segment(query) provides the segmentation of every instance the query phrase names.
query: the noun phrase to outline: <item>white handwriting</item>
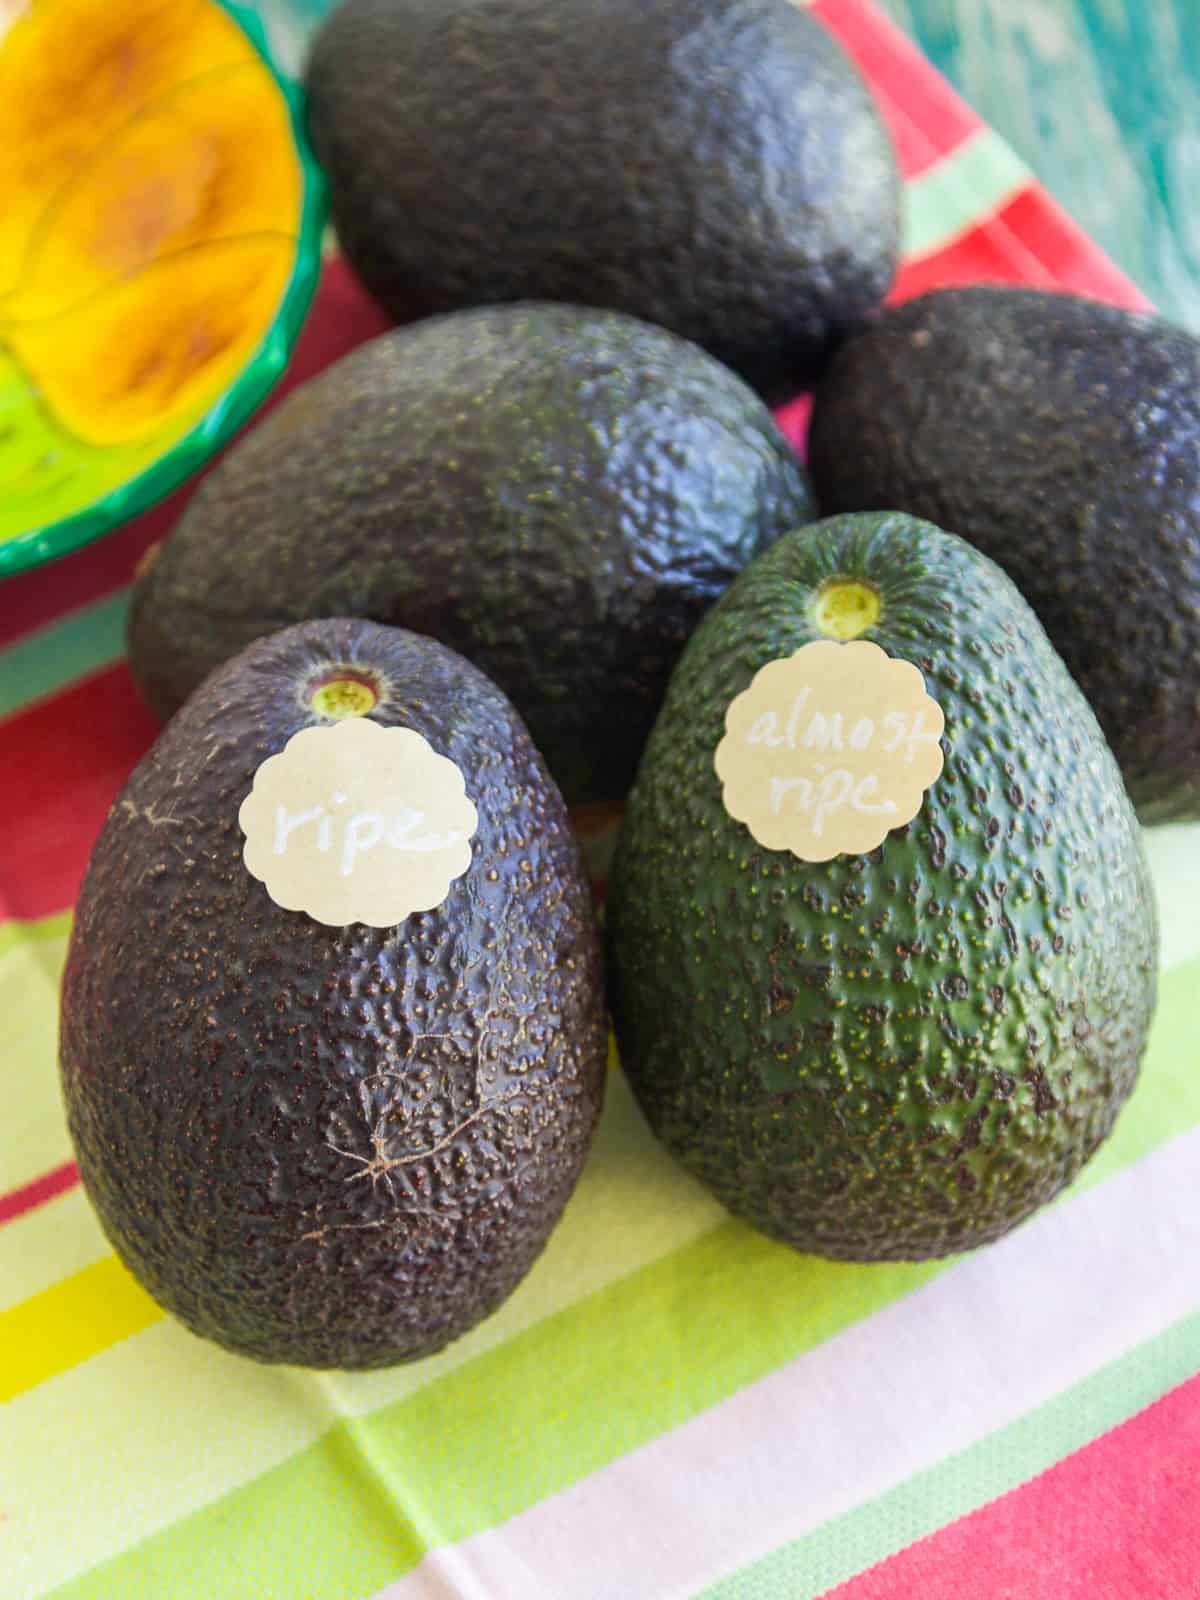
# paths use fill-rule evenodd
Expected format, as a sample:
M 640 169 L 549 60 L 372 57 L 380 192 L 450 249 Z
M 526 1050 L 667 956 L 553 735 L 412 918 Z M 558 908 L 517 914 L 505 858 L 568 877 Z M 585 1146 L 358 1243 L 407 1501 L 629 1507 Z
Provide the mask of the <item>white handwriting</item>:
M 334 827 L 341 825 L 340 874 L 351 877 L 362 858 L 382 843 L 404 852 L 431 853 L 458 843 L 465 837 L 459 829 L 441 834 L 422 830 L 426 822 L 425 812 L 402 807 L 390 815 L 380 810 L 366 810 L 335 817 L 321 805 L 291 814 L 284 805 L 278 804 L 275 813 L 274 854 L 286 854 L 297 831 L 310 823 L 316 822 L 315 845 L 322 853 L 332 849 Z M 344 803 L 346 797 L 340 793 L 333 796 L 334 803 Z
M 756 718 L 745 735 L 745 743 L 776 748 L 843 751 L 847 747 L 863 754 L 870 749 L 878 731 L 874 720 L 866 715 L 858 717 L 847 733 L 842 712 L 805 712 L 812 690 L 806 685 L 794 698 L 782 727 L 779 714 L 773 710 L 765 711 Z M 910 715 L 891 711 L 882 718 L 883 751 L 892 755 L 902 749 L 906 763 L 912 764 L 921 745 L 939 742 L 939 734 L 928 727 L 924 709 Z
M 896 812 L 895 802 L 886 799 L 878 803 L 871 802 L 879 787 L 878 778 L 871 773 L 856 780 L 852 773 L 844 768 L 835 768 L 824 775 L 817 784 L 805 777 L 772 777 L 770 791 L 770 809 L 776 815 L 782 814 L 784 801 L 791 795 L 793 809 L 803 815 L 811 814 L 811 828 L 815 837 L 822 837 L 825 820 L 847 803 L 853 811 L 866 814 L 884 814 Z

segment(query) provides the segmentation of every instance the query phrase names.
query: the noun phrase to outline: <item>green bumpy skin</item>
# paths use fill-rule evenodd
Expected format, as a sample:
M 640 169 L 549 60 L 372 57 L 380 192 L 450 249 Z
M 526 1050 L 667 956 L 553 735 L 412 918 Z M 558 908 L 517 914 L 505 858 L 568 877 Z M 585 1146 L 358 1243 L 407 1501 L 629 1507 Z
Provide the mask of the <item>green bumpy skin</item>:
M 375 1367 L 430 1355 L 498 1308 L 538 1257 L 577 1180 L 602 1106 L 607 1046 L 600 951 L 587 877 L 561 799 L 510 704 L 480 672 L 434 641 L 361 621 L 306 623 L 254 644 L 215 674 L 164 731 L 114 804 L 91 857 L 73 925 L 62 997 L 61 1062 L 66 1109 L 85 1187 L 113 1246 L 147 1291 L 195 1332 L 252 1358 L 318 1367 Z M 440 905 L 389 928 L 329 927 L 277 906 L 244 866 L 238 811 L 259 766 L 302 728 L 330 723 L 311 708 L 319 686 L 344 674 L 377 692 L 372 721 L 414 729 L 459 766 L 479 817 L 470 866 Z
M 611 998 L 624 1068 L 656 1135 L 737 1216 L 793 1247 L 844 1260 L 919 1259 L 962 1251 L 1001 1236 L 1067 1185 L 1107 1134 L 1136 1079 L 1155 1000 L 1157 934 L 1150 879 L 1138 828 L 1114 761 L 1087 705 L 1020 595 L 1000 570 L 956 537 L 903 514 L 839 516 L 787 535 L 740 576 L 698 629 L 678 666 L 631 795 L 609 885 Z M 945 715 L 944 769 L 915 818 L 870 853 L 813 865 L 763 847 L 725 812 L 713 763 L 727 708 L 762 666 L 821 636 L 811 615 L 816 593 L 829 578 L 855 579 L 879 591 L 881 615 L 860 637 L 919 667 Z

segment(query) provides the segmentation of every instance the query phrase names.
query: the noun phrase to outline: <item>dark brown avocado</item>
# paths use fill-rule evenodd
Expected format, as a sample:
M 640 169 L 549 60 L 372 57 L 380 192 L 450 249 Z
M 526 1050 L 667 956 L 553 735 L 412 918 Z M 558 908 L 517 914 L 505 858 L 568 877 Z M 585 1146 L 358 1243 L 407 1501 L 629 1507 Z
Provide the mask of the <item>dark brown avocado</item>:
M 1155 318 L 1072 296 L 1025 289 L 982 286 L 934 291 L 886 312 L 838 354 L 816 396 L 809 459 L 824 512 L 895 508 L 932 520 L 971 542 L 1005 569 L 1025 596 L 1092 706 L 1117 759 L 1141 820 L 1147 823 L 1200 819 L 1200 340 Z
M 130 666 L 155 713 L 170 716 L 210 670 L 253 638 L 309 617 L 357 615 L 427 633 L 458 649 L 511 697 L 570 805 L 622 800 L 678 653 L 703 612 L 754 554 L 813 513 L 807 479 L 767 408 L 740 380 L 695 346 L 626 316 L 562 306 L 532 305 L 465 312 L 386 335 L 348 356 L 292 396 L 234 449 L 206 481 L 134 592 L 129 629 Z
M 117 1252 L 150 1293 L 195 1332 L 256 1359 L 322 1367 L 375 1367 L 431 1354 L 495 1310 L 530 1269 L 574 1188 L 601 1107 L 607 1051 L 602 972 L 588 884 L 560 796 L 510 703 L 481 673 L 441 644 L 366 621 L 305 623 L 255 643 L 213 675 L 164 731 L 115 802 L 91 857 L 73 926 L 62 997 L 61 1070 L 69 1123 L 85 1187 Z M 438 907 L 386 928 L 328 926 L 278 906 L 244 864 L 238 811 L 260 766 L 302 729 L 332 725 L 335 713 L 358 707 L 382 727 L 413 729 L 458 766 L 479 816 L 469 864 Z
M 396 319 L 526 298 L 623 309 L 699 343 L 770 398 L 784 397 L 809 384 L 840 337 L 883 299 L 894 277 L 900 243 L 900 184 L 896 158 L 870 91 L 830 30 L 786 0 L 404 0 L 342 0 L 316 37 L 306 76 L 311 135 L 329 179 L 338 241 L 368 288 Z

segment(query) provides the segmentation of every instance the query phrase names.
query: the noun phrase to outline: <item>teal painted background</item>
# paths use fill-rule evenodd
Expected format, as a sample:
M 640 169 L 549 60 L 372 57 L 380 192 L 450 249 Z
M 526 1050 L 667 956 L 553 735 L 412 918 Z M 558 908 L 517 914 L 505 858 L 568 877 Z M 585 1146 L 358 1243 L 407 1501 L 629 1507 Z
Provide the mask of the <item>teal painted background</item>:
M 876 0 L 915 40 L 979 113 L 1007 139 L 1059 201 L 1166 314 L 1200 332 L 1200 0 Z
M 1200 332 L 1200 0 L 876 0 L 918 43 L 976 110 L 1008 140 L 1056 198 L 1166 314 Z M 328 7 L 330 0 L 260 0 L 259 7 L 290 60 L 299 59 L 301 36 Z

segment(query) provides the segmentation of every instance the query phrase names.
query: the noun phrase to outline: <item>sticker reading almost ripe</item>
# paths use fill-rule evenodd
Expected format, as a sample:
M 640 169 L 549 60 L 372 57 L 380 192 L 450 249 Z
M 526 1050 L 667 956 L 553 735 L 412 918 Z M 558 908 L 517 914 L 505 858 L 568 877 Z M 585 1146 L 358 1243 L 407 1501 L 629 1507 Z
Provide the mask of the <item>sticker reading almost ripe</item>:
M 726 808 L 766 849 L 789 850 L 801 860 L 819 862 L 841 854 L 864 854 L 915 816 L 944 765 L 939 741 L 945 724 L 941 708 L 927 693 L 920 669 L 861 639 L 843 643 L 824 640 L 808 643 L 789 657 L 766 664 L 727 708 L 724 734 L 714 758 Z
M 282 751 L 263 762 L 239 811 L 239 823 L 246 838 L 242 859 L 276 904 L 333 927 L 359 923 L 375 927 L 391 927 L 414 912 L 434 909 L 446 899 L 451 883 L 468 869 L 478 817 L 459 768 L 412 729 L 384 727 L 363 716 L 348 715 L 325 726 L 305 728 L 293 736 Z

